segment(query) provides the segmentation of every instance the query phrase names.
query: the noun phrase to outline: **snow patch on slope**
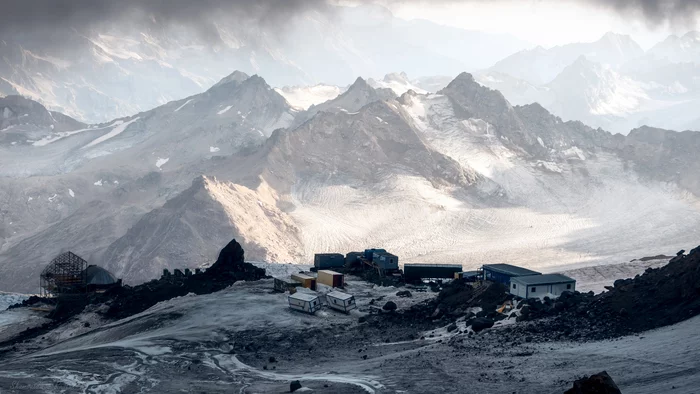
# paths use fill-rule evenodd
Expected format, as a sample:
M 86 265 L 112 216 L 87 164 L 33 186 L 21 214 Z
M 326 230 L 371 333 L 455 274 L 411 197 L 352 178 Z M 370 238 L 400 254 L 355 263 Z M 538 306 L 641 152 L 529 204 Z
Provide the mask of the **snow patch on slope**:
M 155 164 L 156 166 L 157 167 L 162 170 L 162 166 L 168 163 L 170 159 L 168 158 L 158 158 Z
M 115 127 L 108 133 L 94 140 L 88 144 L 83 147 L 82 149 L 88 148 L 104 142 L 117 136 L 122 133 L 132 124 L 140 119 L 140 116 L 126 122 L 121 121 L 115 122 L 116 127 Z
M 183 104 L 172 112 L 178 112 L 186 106 L 191 102 L 193 101 L 193 99 L 189 99 Z
M 221 110 L 217 112 L 218 115 L 222 115 L 229 111 L 232 107 L 230 104 L 229 106 L 228 106 Z

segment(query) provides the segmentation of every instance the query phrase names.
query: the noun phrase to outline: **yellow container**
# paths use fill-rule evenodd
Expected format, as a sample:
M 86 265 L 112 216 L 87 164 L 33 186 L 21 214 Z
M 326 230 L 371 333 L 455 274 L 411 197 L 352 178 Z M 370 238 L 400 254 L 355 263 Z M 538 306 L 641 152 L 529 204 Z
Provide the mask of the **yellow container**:
M 291 279 L 295 280 L 301 283 L 304 288 L 308 288 L 312 290 L 316 290 L 316 278 L 303 274 L 291 274 Z
M 344 275 L 340 273 L 334 271 L 328 270 L 319 270 L 317 279 L 319 283 L 332 287 L 343 287 L 344 283 Z

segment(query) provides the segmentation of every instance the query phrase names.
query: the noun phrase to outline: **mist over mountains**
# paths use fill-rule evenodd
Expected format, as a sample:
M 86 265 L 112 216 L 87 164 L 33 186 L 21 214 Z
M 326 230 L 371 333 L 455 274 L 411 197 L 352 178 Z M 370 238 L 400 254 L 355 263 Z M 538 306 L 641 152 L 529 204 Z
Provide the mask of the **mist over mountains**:
M 327 84 L 347 86 L 358 76 L 379 77 L 389 72 L 403 71 L 416 76 L 439 74 L 455 76 L 461 71 L 486 67 L 529 44 L 510 35 L 491 34 L 446 27 L 427 21 L 404 21 L 393 16 L 387 9 L 373 5 L 359 7 L 334 7 L 331 13 L 312 10 L 291 15 L 280 27 L 284 33 L 271 34 L 268 26 L 261 26 L 241 16 L 215 16 L 207 20 L 207 35 L 199 34 L 186 26 L 180 28 L 158 20 L 139 20 L 93 25 L 58 26 L 49 42 L 43 35 L 36 37 L 29 32 L 5 34 L 0 42 L 0 95 L 20 94 L 41 102 L 49 108 L 89 123 L 102 122 L 148 110 L 160 105 L 201 92 L 235 70 L 266 76 L 273 86 Z M 455 45 L 464 49 L 455 53 Z

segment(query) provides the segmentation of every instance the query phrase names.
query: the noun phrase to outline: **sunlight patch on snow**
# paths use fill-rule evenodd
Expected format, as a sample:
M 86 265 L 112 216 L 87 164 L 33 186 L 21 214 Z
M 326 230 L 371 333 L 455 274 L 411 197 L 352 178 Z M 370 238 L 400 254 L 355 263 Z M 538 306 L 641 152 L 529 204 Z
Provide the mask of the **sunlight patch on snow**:
M 209 148 L 209 152 L 212 153 L 216 153 L 220 151 L 220 148 L 219 147 L 211 146 Z
M 306 110 L 313 105 L 317 105 L 333 99 L 340 95 L 341 90 L 338 86 L 320 85 L 313 86 L 295 86 L 291 87 L 275 88 L 275 91 L 285 98 L 290 105 L 294 107 Z
M 267 125 L 263 128 L 266 133 L 269 134 L 275 130 L 281 128 L 286 128 L 290 126 L 294 120 L 294 116 L 288 112 L 285 112 L 280 115 L 280 117 L 273 122 Z M 265 133 L 260 132 L 261 136 L 265 136 Z
M 543 168 L 549 171 L 557 173 L 562 173 L 563 171 L 560 166 L 556 163 L 547 161 L 537 161 L 536 164 L 537 167 Z
M 561 152 L 570 157 L 574 156 L 580 159 L 581 160 L 586 160 L 586 157 L 583 151 L 579 148 L 575 146 L 573 146 Z
M 103 184 L 103 180 L 101 179 L 97 181 L 93 184 L 96 186 L 102 186 Z
M 68 189 L 69 195 L 74 198 L 75 196 L 75 194 L 73 190 L 72 189 Z

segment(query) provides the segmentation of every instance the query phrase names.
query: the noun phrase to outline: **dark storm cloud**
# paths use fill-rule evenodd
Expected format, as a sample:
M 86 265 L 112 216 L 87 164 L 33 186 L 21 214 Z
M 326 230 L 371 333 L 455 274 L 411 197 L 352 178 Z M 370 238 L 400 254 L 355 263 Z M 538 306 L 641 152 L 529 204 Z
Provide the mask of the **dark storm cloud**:
M 197 27 L 206 19 L 218 14 L 241 16 L 271 27 L 281 22 L 287 17 L 308 9 L 327 10 L 327 0 L 0 0 L 0 31 L 23 31 L 36 29 L 49 30 L 58 28 L 100 24 L 104 22 L 117 22 L 126 16 L 133 17 L 154 18 L 162 22 L 170 22 Z
M 212 16 L 218 14 L 239 16 L 271 28 L 279 27 L 287 19 L 300 12 L 311 9 L 325 11 L 332 0 L 0 0 L 0 33 L 9 31 L 48 30 L 64 27 L 73 27 L 120 21 L 122 17 L 138 15 L 147 18 L 154 18 L 162 22 L 171 22 L 201 28 L 206 25 L 205 21 Z M 573 0 L 586 4 L 613 9 L 624 14 L 632 12 L 637 16 L 641 15 L 652 23 L 693 19 L 700 8 L 700 0 Z M 418 0 L 380 0 L 379 3 L 387 4 L 407 2 L 420 2 L 430 5 L 430 2 Z M 468 2 L 472 3 L 485 2 L 489 0 L 437 0 L 444 2 Z M 373 3 L 373 0 L 358 0 L 354 3 Z M 546 7 L 547 0 L 541 4 Z
M 675 22 L 679 21 L 688 22 L 696 22 L 697 15 L 700 10 L 700 0 L 587 0 L 587 2 L 606 7 L 610 7 L 624 14 L 631 12 L 635 12 L 639 13 L 649 22 L 653 24 L 665 22 Z

